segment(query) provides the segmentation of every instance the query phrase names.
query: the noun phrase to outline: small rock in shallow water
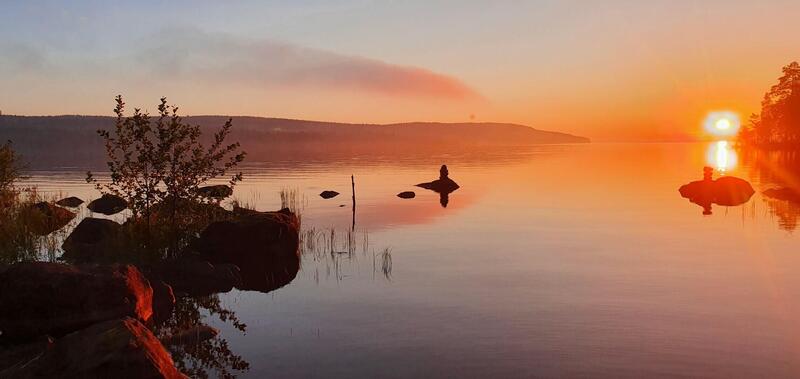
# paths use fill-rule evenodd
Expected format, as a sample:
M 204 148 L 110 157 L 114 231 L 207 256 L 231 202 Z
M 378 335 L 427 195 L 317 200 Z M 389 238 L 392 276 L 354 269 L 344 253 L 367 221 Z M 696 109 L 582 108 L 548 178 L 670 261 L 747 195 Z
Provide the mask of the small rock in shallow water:
M 104 194 L 100 199 L 96 199 L 89 203 L 88 207 L 90 211 L 108 215 L 112 215 L 118 213 L 127 208 L 127 202 L 119 196 L 108 194 Z
M 84 203 L 84 201 L 78 197 L 72 196 L 60 200 L 56 202 L 57 205 L 66 207 L 75 208 L 79 207 L 80 205 Z
M 410 199 L 415 198 L 415 193 L 412 191 L 405 191 L 403 192 L 402 192 L 397 195 L 399 198 L 406 199 Z
M 320 193 L 320 197 L 321 197 L 324 199 L 329 199 L 335 197 L 339 195 L 339 193 L 335 191 L 331 191 L 327 190 Z

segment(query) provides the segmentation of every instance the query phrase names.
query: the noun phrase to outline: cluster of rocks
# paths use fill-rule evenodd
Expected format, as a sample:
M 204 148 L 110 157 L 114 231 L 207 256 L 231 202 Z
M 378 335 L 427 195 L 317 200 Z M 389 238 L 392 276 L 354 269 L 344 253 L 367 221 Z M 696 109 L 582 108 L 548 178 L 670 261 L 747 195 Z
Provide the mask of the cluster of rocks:
M 212 338 L 218 333 L 212 328 L 200 325 L 194 330 L 159 341 L 145 325 L 157 319 L 165 319 L 170 316 L 178 295 L 199 296 L 228 291 L 234 288 L 267 292 L 286 285 L 294 279 L 299 269 L 299 219 L 287 209 L 275 212 L 261 212 L 238 209 L 229 213 L 228 220 L 211 223 L 192 244 L 181 259 L 137 266 L 119 263 L 120 241 L 124 236 L 123 226 L 111 220 L 88 217 L 82 220 L 64 242 L 62 258 L 72 264 L 40 262 L 20 263 L 0 268 L 0 377 L 133 377 L 172 378 L 185 377 L 177 370 L 165 345 L 179 344 L 189 340 Z M 120 207 L 108 198 L 98 203 L 103 213 Z

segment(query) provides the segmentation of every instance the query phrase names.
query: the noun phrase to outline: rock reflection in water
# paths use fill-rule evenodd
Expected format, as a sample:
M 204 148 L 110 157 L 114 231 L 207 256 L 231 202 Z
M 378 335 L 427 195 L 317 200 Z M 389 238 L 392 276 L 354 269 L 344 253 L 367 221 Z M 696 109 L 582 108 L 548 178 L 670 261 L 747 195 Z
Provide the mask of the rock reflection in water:
M 232 378 L 237 374 L 248 370 L 250 366 L 248 362 L 231 350 L 226 340 L 220 335 L 215 335 L 210 338 L 204 339 L 199 338 L 191 340 L 185 344 L 169 344 L 168 348 L 179 370 L 192 378 L 207 378 L 211 377 Z M 159 339 L 163 341 L 172 339 L 177 335 L 184 333 L 188 330 L 193 330 L 201 325 L 205 314 L 209 317 L 217 317 L 221 322 L 230 323 L 235 329 L 245 334 L 247 326 L 238 319 L 234 312 L 222 306 L 217 294 L 208 296 L 196 297 L 183 296 L 177 299 L 174 311 L 170 317 L 154 326 L 154 332 Z

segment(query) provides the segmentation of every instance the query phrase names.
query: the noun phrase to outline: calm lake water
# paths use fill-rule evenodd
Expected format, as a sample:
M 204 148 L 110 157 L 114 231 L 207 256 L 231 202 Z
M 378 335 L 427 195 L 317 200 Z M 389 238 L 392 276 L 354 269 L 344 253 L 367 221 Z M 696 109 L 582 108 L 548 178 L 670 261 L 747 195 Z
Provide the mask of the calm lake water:
M 242 377 L 582 377 L 690 376 L 695 377 L 799 377 L 800 371 L 800 253 L 796 231 L 798 205 L 762 196 L 762 190 L 795 183 L 791 171 L 756 157 L 737 154 L 717 144 L 600 144 L 492 150 L 431 156 L 392 156 L 249 164 L 234 197 L 263 211 L 280 208 L 280 189 L 297 190 L 306 246 L 300 272 L 289 285 L 269 293 L 234 291 L 216 296 L 247 327 L 243 331 L 204 310 L 202 321 L 222 330 L 216 342 L 228 344 L 207 359 L 226 367 L 234 355 L 247 362 L 250 369 L 229 371 Z M 744 205 L 733 207 L 714 206 L 712 216 L 679 195 L 678 187 L 702 177 L 702 166 L 711 165 L 751 182 L 757 193 Z M 83 180 L 85 169 L 35 171 L 30 181 L 42 190 L 89 198 L 98 196 Z M 462 188 L 451 194 L 446 209 L 437 194 L 412 185 L 437 178 L 442 162 Z M 350 174 L 355 176 L 357 200 L 354 237 L 347 238 L 352 224 Z M 408 189 L 417 192 L 417 198 L 403 201 L 395 195 Z M 326 201 L 317 195 L 328 188 L 342 194 Z

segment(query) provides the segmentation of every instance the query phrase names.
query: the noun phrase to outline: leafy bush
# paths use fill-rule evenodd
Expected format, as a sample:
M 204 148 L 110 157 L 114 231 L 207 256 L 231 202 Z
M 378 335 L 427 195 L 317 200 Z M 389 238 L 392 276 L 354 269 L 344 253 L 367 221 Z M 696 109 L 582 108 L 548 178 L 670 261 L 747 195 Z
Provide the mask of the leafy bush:
M 117 195 L 126 200 L 133 214 L 132 221 L 144 224 L 146 234 L 150 233 L 153 221 L 158 222 L 161 229 L 167 224 L 175 238 L 188 227 L 184 213 L 191 215 L 204 204 L 216 201 L 204 196 L 199 190 L 200 186 L 213 179 L 225 176 L 245 159 L 238 143 L 225 143 L 232 127 L 231 118 L 215 133 L 209 147 L 201 142 L 202 133 L 199 126 L 184 123 L 178 113 L 178 108 L 168 104 L 166 98 L 162 98 L 158 107 L 158 117 L 153 121 L 148 113 L 136 108 L 131 116 L 125 116 L 125 104 L 121 96 L 117 96 L 115 111 L 117 119 L 113 130 L 98 130 L 99 135 L 104 139 L 111 181 L 107 183 L 98 183 L 91 172 L 87 173 L 87 181 L 94 183 L 101 192 Z M 233 186 L 243 178 L 240 172 L 229 176 L 229 186 Z

